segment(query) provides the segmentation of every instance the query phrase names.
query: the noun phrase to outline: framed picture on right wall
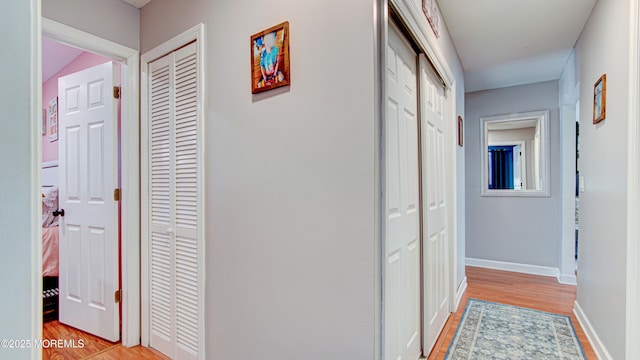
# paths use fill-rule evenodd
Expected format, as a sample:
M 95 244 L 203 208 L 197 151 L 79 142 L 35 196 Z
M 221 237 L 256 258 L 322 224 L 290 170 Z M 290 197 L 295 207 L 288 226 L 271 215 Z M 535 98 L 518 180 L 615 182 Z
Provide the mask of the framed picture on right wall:
M 600 122 L 605 119 L 606 115 L 606 74 L 603 74 L 596 82 L 594 85 L 594 96 L 593 119 L 593 124 L 596 124 Z
M 458 116 L 458 146 L 463 147 L 464 139 L 464 127 L 463 118 L 460 116 Z

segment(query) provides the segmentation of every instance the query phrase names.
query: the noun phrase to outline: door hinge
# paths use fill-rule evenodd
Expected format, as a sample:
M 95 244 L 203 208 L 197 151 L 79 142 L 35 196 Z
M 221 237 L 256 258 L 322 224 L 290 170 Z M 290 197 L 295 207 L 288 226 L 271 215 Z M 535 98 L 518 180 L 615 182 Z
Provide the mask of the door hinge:
M 122 294 L 121 289 L 119 289 L 115 291 L 114 297 L 115 303 L 121 303 L 122 299 Z
M 114 191 L 114 200 L 116 201 L 120 201 L 121 197 L 121 190 L 118 188 L 117 187 Z
M 121 90 L 120 86 L 114 86 L 113 89 L 113 95 L 115 99 L 120 99 L 121 91 Z

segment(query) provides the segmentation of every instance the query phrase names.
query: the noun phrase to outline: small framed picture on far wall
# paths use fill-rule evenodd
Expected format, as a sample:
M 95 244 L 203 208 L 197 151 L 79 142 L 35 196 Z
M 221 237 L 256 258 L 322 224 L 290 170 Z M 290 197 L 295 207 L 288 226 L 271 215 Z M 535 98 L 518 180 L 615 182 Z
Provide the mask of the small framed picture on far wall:
M 53 142 L 58 140 L 58 98 L 56 97 L 49 101 L 48 108 L 48 130 L 49 142 Z
M 460 116 L 458 116 L 458 146 L 463 147 L 464 133 L 464 127 L 463 118 Z
M 600 122 L 605 119 L 606 115 L 606 74 L 603 74 L 596 82 L 594 85 L 594 91 L 593 124 L 596 124 Z

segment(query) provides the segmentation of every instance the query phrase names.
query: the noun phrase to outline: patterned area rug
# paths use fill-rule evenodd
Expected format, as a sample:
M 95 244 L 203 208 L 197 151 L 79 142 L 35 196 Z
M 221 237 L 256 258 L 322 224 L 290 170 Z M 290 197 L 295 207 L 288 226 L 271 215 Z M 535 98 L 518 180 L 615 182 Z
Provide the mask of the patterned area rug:
M 453 360 L 466 359 L 477 360 L 492 359 L 525 360 L 538 359 L 542 360 L 561 359 L 571 360 L 578 359 L 586 359 L 581 345 L 578 340 L 570 318 L 566 316 L 474 299 L 469 299 L 468 303 L 453 340 L 444 359 Z

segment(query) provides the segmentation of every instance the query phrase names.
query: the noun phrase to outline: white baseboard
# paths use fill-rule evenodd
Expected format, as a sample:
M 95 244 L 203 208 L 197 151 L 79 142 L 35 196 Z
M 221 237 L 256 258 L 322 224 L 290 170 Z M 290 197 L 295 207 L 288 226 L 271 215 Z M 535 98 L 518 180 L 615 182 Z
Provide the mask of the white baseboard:
M 462 297 L 464 294 L 467 288 L 468 283 L 467 282 L 467 277 L 465 276 L 461 283 L 459 285 L 456 293 L 456 297 L 454 311 L 458 311 L 457 310 L 460 304 Z
M 574 303 L 574 309 L 573 311 L 584 332 L 596 354 L 597 358 L 601 360 L 613 360 L 613 359 L 597 334 L 595 330 L 588 319 L 588 318 L 580 306 L 577 300 Z
M 577 285 L 577 277 L 573 274 L 559 274 L 558 278 L 558 282 L 561 284 L 572 285 Z
M 534 265 L 514 263 L 480 259 L 466 258 L 466 265 L 491 269 L 514 272 L 543 276 L 554 277 L 559 281 L 557 282 L 566 283 L 560 281 L 560 270 L 556 268 Z

